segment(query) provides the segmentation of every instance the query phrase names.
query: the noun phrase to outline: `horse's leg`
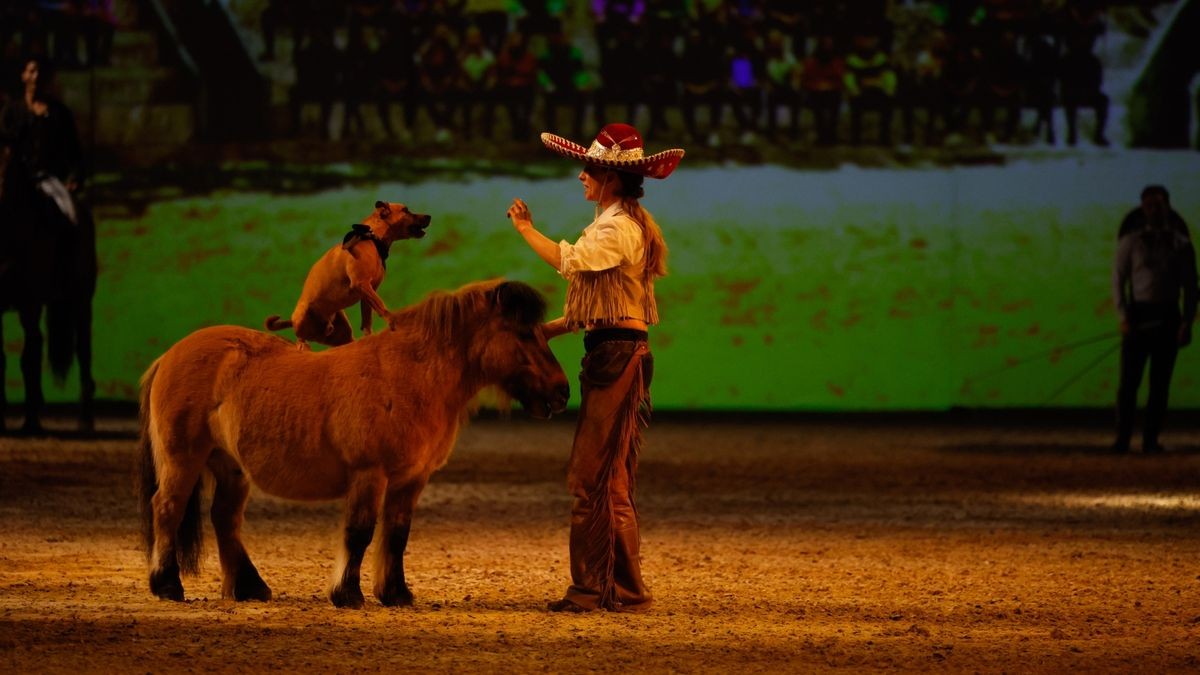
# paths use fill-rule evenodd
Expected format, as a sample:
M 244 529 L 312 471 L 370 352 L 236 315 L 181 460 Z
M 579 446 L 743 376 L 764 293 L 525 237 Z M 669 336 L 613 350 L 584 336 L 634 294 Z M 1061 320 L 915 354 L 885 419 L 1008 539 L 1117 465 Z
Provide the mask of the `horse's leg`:
M 21 364 L 25 393 L 24 407 L 25 417 L 22 432 L 34 434 L 42 432 L 40 416 L 44 402 L 41 378 L 41 367 L 43 352 L 43 337 L 40 325 L 43 305 L 39 303 L 28 303 L 18 309 L 23 332 L 24 344 L 21 357 Z
M 76 317 L 76 355 L 78 360 L 80 381 L 80 406 L 79 429 L 84 432 L 92 432 L 94 428 L 94 419 L 93 404 L 95 389 L 95 384 L 92 373 L 92 312 L 91 297 L 79 300 L 78 313 Z
M 76 281 L 73 292 L 77 306 L 76 323 L 76 346 L 80 377 L 81 394 L 80 407 L 80 429 L 86 432 L 94 431 L 94 407 L 95 383 L 92 370 L 92 340 L 93 306 L 98 274 L 98 265 L 95 235 L 95 219 L 89 202 L 80 200 L 78 236 Z
M 241 528 L 250 485 L 240 465 L 224 451 L 219 450 L 208 460 L 215 479 L 215 488 L 211 512 L 211 518 L 216 535 L 223 578 L 222 597 L 238 600 L 270 600 L 273 595 L 247 554 L 241 539 Z
M 413 595 L 406 584 L 403 561 L 416 503 L 426 483 L 426 479 L 422 478 L 400 486 L 389 488 L 385 499 L 381 538 L 377 552 L 375 594 L 384 606 L 407 606 L 413 604 Z
M 160 468 L 158 487 L 151 500 L 154 543 L 151 551 L 149 584 L 152 592 L 160 598 L 179 601 L 183 601 L 184 593 L 180 576 L 179 545 L 180 528 L 186 517 L 196 517 L 194 502 L 189 503 L 200 478 L 201 469 L 182 466 L 167 460 L 166 466 Z M 183 544 L 185 552 L 188 546 Z
M 378 514 L 380 498 L 385 484 L 384 476 L 377 470 L 358 472 L 352 475 L 346 502 L 343 545 L 330 594 L 331 601 L 338 607 L 361 608 L 364 602 L 360 584 L 361 566 L 365 550 L 371 541 Z

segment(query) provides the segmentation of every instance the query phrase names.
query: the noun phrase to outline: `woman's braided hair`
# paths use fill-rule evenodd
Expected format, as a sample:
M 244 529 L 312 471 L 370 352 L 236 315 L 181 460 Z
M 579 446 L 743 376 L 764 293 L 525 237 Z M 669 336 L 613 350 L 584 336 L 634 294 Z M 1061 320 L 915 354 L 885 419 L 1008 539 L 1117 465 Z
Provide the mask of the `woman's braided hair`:
M 638 200 L 644 196 L 644 176 L 628 172 L 616 170 L 614 172 L 621 183 L 617 193 L 627 213 L 642 226 L 643 230 L 645 270 L 648 280 L 652 282 L 654 278 L 665 276 L 667 272 L 666 259 L 668 250 L 660 228 L 648 210 L 641 206 Z

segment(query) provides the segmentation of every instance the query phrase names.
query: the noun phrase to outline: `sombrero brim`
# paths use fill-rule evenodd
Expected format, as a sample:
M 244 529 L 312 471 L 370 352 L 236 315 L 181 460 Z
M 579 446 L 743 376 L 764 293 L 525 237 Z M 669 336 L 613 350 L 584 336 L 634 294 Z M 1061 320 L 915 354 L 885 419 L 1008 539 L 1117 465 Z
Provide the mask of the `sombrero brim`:
M 587 148 L 579 144 L 551 133 L 541 133 L 541 140 L 548 149 L 563 156 L 593 165 L 607 167 L 658 179 L 667 178 L 678 165 L 685 153 L 684 149 L 675 148 L 639 158 L 625 159 L 608 159 L 587 155 Z

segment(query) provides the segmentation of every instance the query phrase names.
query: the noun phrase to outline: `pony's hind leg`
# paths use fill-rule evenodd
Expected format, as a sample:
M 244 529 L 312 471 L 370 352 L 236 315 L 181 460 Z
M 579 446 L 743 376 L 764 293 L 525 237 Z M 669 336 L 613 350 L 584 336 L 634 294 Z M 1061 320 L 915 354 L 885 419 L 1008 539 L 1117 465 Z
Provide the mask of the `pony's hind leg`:
M 216 535 L 222 572 L 222 596 L 239 601 L 252 600 L 269 601 L 273 595 L 271 591 L 248 556 L 241 538 L 241 528 L 250 486 L 248 479 L 237 461 L 223 450 L 217 450 L 210 459 L 209 466 L 214 476 L 215 488 L 211 512 L 211 518 Z
M 158 479 L 158 487 L 151 499 L 153 538 L 150 559 L 149 583 L 152 592 L 160 598 L 178 601 L 183 601 L 184 592 L 180 576 L 181 571 L 194 572 L 198 570 L 200 546 L 199 495 L 201 470 L 172 465 L 163 470 Z
M 385 500 L 381 537 L 378 549 L 374 592 L 384 606 L 408 606 L 413 604 L 413 594 L 406 584 L 403 560 L 409 536 L 415 505 L 427 481 L 422 478 L 388 490 Z
M 378 514 L 380 498 L 385 482 L 383 475 L 376 470 L 358 472 L 352 475 L 347 497 L 343 535 L 343 545 L 330 594 L 331 601 L 336 607 L 360 609 L 364 603 L 360 583 L 361 566 L 365 551 L 372 538 Z

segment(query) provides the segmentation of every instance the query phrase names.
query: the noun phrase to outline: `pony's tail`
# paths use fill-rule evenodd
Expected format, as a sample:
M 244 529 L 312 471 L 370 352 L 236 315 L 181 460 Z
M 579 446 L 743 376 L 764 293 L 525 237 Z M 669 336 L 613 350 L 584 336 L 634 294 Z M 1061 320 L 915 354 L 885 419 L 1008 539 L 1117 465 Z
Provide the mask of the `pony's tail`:
M 140 405 L 139 466 L 137 488 L 140 511 L 143 546 L 148 559 L 152 554 L 154 545 L 153 507 L 152 500 L 159 487 L 151 431 L 151 417 L 150 396 L 152 387 L 161 359 L 155 361 L 143 375 L 140 382 Z M 176 558 L 182 573 L 198 574 L 202 550 L 202 520 L 200 516 L 200 505 L 202 481 L 197 481 L 185 509 L 185 513 L 177 534 Z
M 265 321 L 265 327 L 271 331 L 277 331 L 292 327 L 294 323 L 290 320 L 281 320 L 280 316 L 276 315 L 270 315 Z
M 74 356 L 76 325 L 76 308 L 73 302 L 69 300 L 50 302 L 47 307 L 47 354 L 55 382 L 61 385 L 67 376 Z
M 152 499 L 158 488 L 157 474 L 153 454 L 153 446 L 150 433 L 151 414 L 150 407 L 150 397 L 151 387 L 160 362 L 156 360 L 143 375 L 140 381 L 140 405 L 139 414 L 140 428 L 138 457 L 139 461 L 138 478 L 136 484 L 141 524 L 143 547 L 148 558 L 152 553 L 154 541 Z

